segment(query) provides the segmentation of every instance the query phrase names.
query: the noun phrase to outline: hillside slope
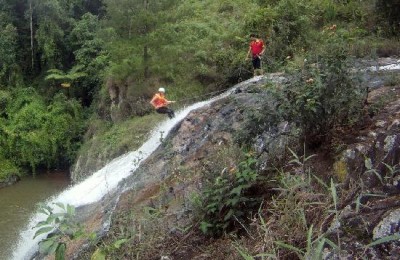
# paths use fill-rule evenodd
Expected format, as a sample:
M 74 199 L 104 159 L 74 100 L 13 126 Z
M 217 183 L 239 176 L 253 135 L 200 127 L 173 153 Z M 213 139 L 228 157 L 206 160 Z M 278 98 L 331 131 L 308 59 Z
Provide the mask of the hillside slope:
M 244 82 L 238 85 L 234 94 L 191 113 L 164 139 L 163 143 L 119 189 L 123 192 L 113 213 L 110 229 L 97 245 L 80 253 L 78 259 L 89 259 L 93 252 L 104 254 L 110 259 L 159 259 L 163 257 L 167 259 L 241 259 L 246 255 L 269 254 L 282 259 L 301 258 L 306 255 L 323 256 L 318 246 L 322 240 L 326 260 L 338 255 L 335 245 L 341 248 L 341 256 L 389 259 L 397 254 L 398 242 L 391 242 L 381 245 L 366 247 L 371 242 L 396 232 L 399 211 L 398 198 L 400 191 L 398 186 L 399 142 L 399 118 L 400 86 L 377 86 L 370 92 L 366 110 L 388 101 L 381 109 L 367 115 L 362 126 L 355 129 L 345 129 L 335 143 L 341 147 L 337 154 L 322 146 L 316 150 L 307 150 L 305 156 L 301 156 L 303 149 L 298 128 L 293 124 L 275 118 L 261 133 L 254 135 L 254 129 L 257 125 L 257 113 L 273 113 L 277 105 L 270 94 L 271 89 L 282 88 L 287 80 L 280 74 L 271 74 Z M 248 199 L 236 207 L 231 207 L 235 215 L 227 217 L 228 204 L 224 202 L 215 217 L 225 218 L 213 222 L 208 211 L 211 205 L 210 194 L 217 195 L 220 190 L 220 200 L 226 200 L 224 186 L 231 192 L 237 185 L 238 179 L 232 176 L 243 175 L 246 169 L 256 171 L 259 178 L 241 190 L 239 198 L 249 198 L 258 203 L 253 205 Z M 240 144 L 245 135 L 249 137 L 253 144 L 245 155 Z M 310 231 L 315 240 L 307 252 L 307 237 Z M 210 225 L 206 235 L 200 231 L 204 222 Z M 215 232 L 215 226 L 226 223 L 222 233 Z M 252 157 L 258 162 L 242 168 L 244 162 L 249 162 Z M 215 180 L 228 180 L 220 187 Z

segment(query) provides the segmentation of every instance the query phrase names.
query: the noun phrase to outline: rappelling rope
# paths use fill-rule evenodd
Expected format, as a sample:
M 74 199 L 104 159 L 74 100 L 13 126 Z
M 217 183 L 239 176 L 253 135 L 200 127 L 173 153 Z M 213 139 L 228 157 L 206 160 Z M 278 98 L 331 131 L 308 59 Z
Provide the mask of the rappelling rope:
M 229 87 L 218 90 L 206 93 L 201 95 L 197 95 L 193 97 L 181 99 L 180 98 L 179 103 L 187 103 L 187 101 L 192 101 L 211 96 L 215 96 L 222 93 L 223 92 L 227 91 L 229 89 L 233 87 L 231 86 Z M 241 72 L 240 71 L 239 76 L 238 83 L 242 82 Z M 240 70 L 245 70 L 241 68 L 240 68 Z
M 219 94 L 229 89 L 231 87 L 219 90 L 206 93 L 202 95 L 199 95 L 192 97 L 178 100 L 181 102 L 182 101 L 186 102 L 185 101 L 193 100 L 197 100 L 201 98 L 215 95 Z

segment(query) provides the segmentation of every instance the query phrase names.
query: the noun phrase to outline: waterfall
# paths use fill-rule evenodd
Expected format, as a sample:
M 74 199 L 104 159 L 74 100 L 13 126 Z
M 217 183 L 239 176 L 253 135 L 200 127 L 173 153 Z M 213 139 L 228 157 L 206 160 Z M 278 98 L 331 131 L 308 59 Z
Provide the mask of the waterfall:
M 249 83 L 259 81 L 263 76 L 258 76 L 239 84 L 227 91 L 209 100 L 196 103 L 177 112 L 175 118 L 166 120 L 160 123 L 152 132 L 150 137 L 138 150 L 127 153 L 115 159 L 86 179 L 62 192 L 58 195 L 51 198 L 46 201 L 47 205 L 53 208 L 53 204 L 58 202 L 72 205 L 76 207 L 90 204 L 101 200 L 103 196 L 114 191 L 118 184 L 125 178 L 134 173 L 142 161 L 155 151 L 160 144 L 162 136 L 167 136 L 170 131 L 175 125 L 186 117 L 189 112 L 212 103 L 212 102 L 227 96 L 231 94 L 236 88 Z M 20 234 L 19 240 L 13 252 L 12 260 L 22 260 L 29 259 L 38 249 L 38 243 L 48 235 L 43 234 L 33 239 L 36 229 L 34 228 L 40 221 L 44 221 L 46 216 L 40 213 L 35 213 L 31 218 L 28 224 Z
M 364 70 L 371 71 L 389 71 L 400 70 L 400 59 L 399 61 L 398 59 L 397 64 L 381 65 L 373 66 L 369 67 L 366 69 Z

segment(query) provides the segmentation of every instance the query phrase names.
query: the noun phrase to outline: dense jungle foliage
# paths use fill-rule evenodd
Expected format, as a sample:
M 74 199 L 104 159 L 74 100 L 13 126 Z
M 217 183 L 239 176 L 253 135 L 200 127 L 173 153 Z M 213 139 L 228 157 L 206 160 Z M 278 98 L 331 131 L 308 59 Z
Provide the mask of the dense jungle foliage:
M 21 173 L 24 168 L 33 173 L 39 168 L 67 167 L 73 162 L 81 144 L 97 132 L 106 131 L 111 122 L 116 122 L 153 113 L 147 101 L 158 86 L 166 86 L 171 99 L 183 100 L 180 105 L 191 102 L 197 97 L 225 88 L 252 75 L 251 66 L 245 59 L 250 33 L 258 33 L 267 43 L 265 70 L 270 72 L 301 67 L 304 59 L 317 60 L 319 56 L 330 51 L 343 50 L 352 57 L 373 57 L 399 54 L 400 4 L 399 0 L 250 0 L 207 0 L 203 1 L 185 0 L 0 0 L 0 133 L 0 159 L 2 167 L 0 177 L 13 173 Z M 341 46 L 332 50 L 332 41 Z

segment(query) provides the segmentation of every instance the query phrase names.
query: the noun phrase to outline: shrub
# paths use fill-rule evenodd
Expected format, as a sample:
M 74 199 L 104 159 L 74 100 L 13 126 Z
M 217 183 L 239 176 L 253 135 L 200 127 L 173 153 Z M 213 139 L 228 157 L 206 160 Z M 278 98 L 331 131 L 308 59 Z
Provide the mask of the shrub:
M 70 163 L 75 157 L 84 128 L 83 113 L 80 104 L 74 100 L 69 100 L 62 94 L 55 96 L 51 104 L 46 105 L 42 98 L 32 89 L 24 89 L 14 93 L 13 102 L 8 103 L 6 109 L 6 116 L 1 127 L 3 134 L 0 140 L 0 144 L 4 151 L 4 156 L 12 161 L 17 165 L 23 167 L 29 167 L 33 172 L 38 167 L 42 166 L 51 167 L 59 167 Z
M 53 208 L 47 205 L 42 205 L 40 209 L 41 213 L 47 216 L 45 220 L 38 223 L 35 227 L 37 230 L 33 238 L 35 238 L 40 235 L 51 233 L 39 242 L 39 253 L 46 255 L 50 255 L 55 254 L 55 260 L 64 260 L 67 244 L 68 242 L 86 235 L 83 229 L 83 226 L 77 222 L 75 212 L 75 207 L 69 205 L 65 205 L 61 203 L 54 203 L 59 209 Z M 91 235 L 93 239 L 95 235 Z
M 229 171 L 224 171 L 222 175 L 217 177 L 211 185 L 203 191 L 201 198 L 203 198 L 201 209 L 200 220 L 201 218 L 200 228 L 204 233 L 218 236 L 222 234 L 226 231 L 231 231 L 236 226 L 242 225 L 246 212 L 254 205 L 257 200 L 248 193 L 249 189 L 255 184 L 258 178 L 258 174 L 255 169 L 256 160 L 251 156 L 248 155 L 246 160 L 243 161 L 239 164 L 237 169 Z
M 380 0 L 376 1 L 376 10 L 379 16 L 379 21 L 385 34 L 391 36 L 399 36 L 400 32 L 400 18 L 399 14 L 400 10 L 400 4 L 398 0 Z
M 290 82 L 285 88 L 283 92 L 276 92 L 280 104 L 279 113 L 290 121 L 298 122 L 304 130 L 304 135 L 308 141 L 317 142 L 319 143 L 332 133 L 335 128 L 340 127 L 348 127 L 354 125 L 360 118 L 362 114 L 362 109 L 366 95 L 366 89 L 362 88 L 358 83 L 356 75 L 350 71 L 350 60 L 348 55 L 346 43 L 340 36 L 332 35 L 330 39 L 330 43 L 323 48 L 318 55 L 308 57 L 308 61 L 304 68 L 300 68 L 293 73 L 293 77 Z
M 245 248 L 239 248 L 242 256 L 246 255 L 250 257 L 245 259 L 256 259 L 266 257 L 269 259 L 322 259 L 323 248 L 336 247 L 322 232 L 320 228 L 325 216 L 331 214 L 328 209 L 332 208 L 334 204 L 330 195 L 330 187 L 322 180 L 314 175 L 310 162 L 314 155 L 306 155 L 305 151 L 302 155 L 298 155 L 289 149 L 293 155 L 293 159 L 284 168 L 270 173 L 269 177 L 275 176 L 271 181 L 274 185 L 274 194 L 270 200 L 265 200 L 253 218 L 252 227 L 249 232 L 252 236 L 251 244 L 247 244 Z M 245 251 L 249 251 L 256 256 L 250 256 L 250 253 Z
M 20 176 L 21 175 L 21 171 L 20 170 L 14 163 L 9 160 L 3 158 L 2 159 L 0 154 L 0 156 L 0 166 L 1 164 L 0 171 L 0 181 L 5 180 L 6 180 L 12 175 L 16 175 Z

